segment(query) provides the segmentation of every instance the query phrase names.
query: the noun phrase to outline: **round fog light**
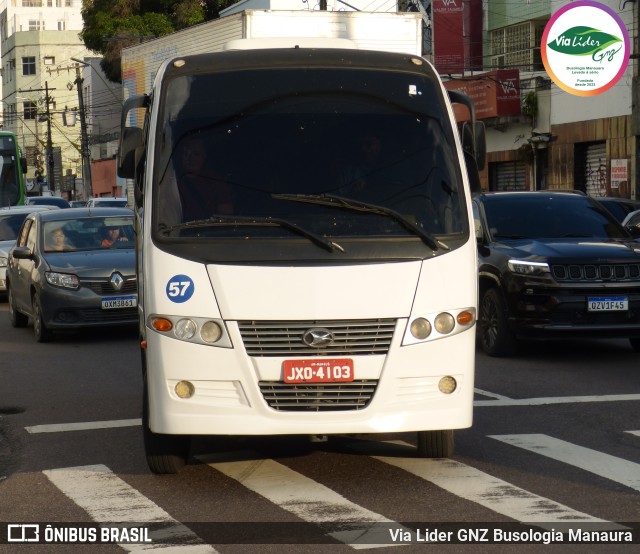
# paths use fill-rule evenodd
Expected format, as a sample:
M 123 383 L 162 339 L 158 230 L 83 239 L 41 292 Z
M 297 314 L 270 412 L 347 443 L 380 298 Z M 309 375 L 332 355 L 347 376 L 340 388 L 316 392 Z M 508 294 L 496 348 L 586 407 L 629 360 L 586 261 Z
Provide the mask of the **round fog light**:
M 438 384 L 439 391 L 445 394 L 450 394 L 454 392 L 457 387 L 457 383 L 455 379 L 451 376 L 446 376 L 441 378 Z
M 179 381 L 175 386 L 175 391 L 178 397 L 183 399 L 187 399 L 193 396 L 195 392 L 195 389 L 192 383 L 188 381 Z
M 177 338 L 181 340 L 187 340 L 193 337 L 197 329 L 197 325 L 193 320 L 184 318 L 178 321 L 175 326 L 174 333 Z
M 439 334 L 446 334 L 450 333 L 453 329 L 455 325 L 455 321 L 452 315 L 448 313 L 444 312 L 437 315 L 435 319 L 435 328 Z
M 422 340 L 428 337 L 431 332 L 432 328 L 430 323 L 427 319 L 423 318 L 417 318 L 411 323 L 410 330 L 411 334 L 417 339 Z
M 207 321 L 202 327 L 200 335 L 202 339 L 206 342 L 211 343 L 215 343 L 221 338 L 222 334 L 222 330 L 219 324 L 213 321 Z

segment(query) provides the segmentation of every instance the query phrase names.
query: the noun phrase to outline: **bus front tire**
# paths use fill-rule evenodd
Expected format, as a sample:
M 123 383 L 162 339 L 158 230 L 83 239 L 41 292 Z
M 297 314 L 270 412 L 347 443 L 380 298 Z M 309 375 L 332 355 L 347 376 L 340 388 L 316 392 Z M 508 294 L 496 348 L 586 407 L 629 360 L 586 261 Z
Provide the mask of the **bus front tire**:
M 179 435 L 170 435 L 154 433 L 150 430 L 149 425 L 148 393 L 145 381 L 144 385 L 143 406 L 143 416 L 142 421 L 144 445 L 145 453 L 149 469 L 156 474 L 176 474 L 185 466 L 189 454 L 190 446 L 190 437 Z
M 434 430 L 432 431 L 419 431 L 417 434 L 417 442 L 418 456 L 422 458 L 448 458 L 452 456 L 454 451 L 454 430 Z

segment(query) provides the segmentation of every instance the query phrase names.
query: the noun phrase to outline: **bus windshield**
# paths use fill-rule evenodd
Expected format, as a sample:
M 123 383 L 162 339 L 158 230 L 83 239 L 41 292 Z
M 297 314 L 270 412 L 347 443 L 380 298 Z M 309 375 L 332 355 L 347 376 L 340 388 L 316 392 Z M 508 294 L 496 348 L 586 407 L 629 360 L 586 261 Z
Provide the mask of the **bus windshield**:
M 422 74 L 365 70 L 358 72 L 326 68 L 309 72 L 297 68 L 181 75 L 168 80 L 161 98 L 155 157 L 154 234 L 160 241 L 218 240 L 309 236 L 322 237 L 335 244 L 356 239 L 414 239 L 430 250 L 446 250 L 468 234 L 464 191 L 455 141 L 437 78 Z

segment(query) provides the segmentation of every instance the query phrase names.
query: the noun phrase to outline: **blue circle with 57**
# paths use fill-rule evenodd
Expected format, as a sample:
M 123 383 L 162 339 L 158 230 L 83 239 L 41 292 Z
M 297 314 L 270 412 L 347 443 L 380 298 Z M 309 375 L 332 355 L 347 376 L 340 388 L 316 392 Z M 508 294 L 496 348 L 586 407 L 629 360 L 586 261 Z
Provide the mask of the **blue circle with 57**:
M 191 298 L 195 290 L 195 286 L 192 279 L 185 275 L 176 275 L 169 280 L 166 287 L 166 292 L 168 299 L 175 303 L 181 303 L 185 302 Z

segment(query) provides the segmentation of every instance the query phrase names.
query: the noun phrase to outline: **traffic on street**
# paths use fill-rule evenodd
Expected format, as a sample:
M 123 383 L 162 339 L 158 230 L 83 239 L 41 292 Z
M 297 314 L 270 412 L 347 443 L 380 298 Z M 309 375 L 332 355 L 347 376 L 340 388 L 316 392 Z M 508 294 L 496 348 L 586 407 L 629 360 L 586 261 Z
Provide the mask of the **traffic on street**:
M 481 528 L 494 532 L 495 524 L 515 524 L 519 533 L 530 523 L 551 542 L 564 525 L 590 533 L 637 531 L 640 514 L 640 430 L 637 414 L 640 397 L 640 375 L 637 355 L 626 340 L 526 342 L 514 358 L 494 358 L 477 349 L 473 427 L 455 433 L 456 453 L 450 460 L 417 458 L 414 434 L 332 436 L 327 439 L 302 437 L 202 437 L 193 442 L 186 467 L 179 476 L 153 476 L 146 464 L 141 431 L 142 389 L 139 346 L 135 330 L 125 328 L 58 335 L 56 342 L 34 345 L 31 329 L 10 327 L 7 304 L 0 304 L 0 333 L 3 385 L 0 389 L 0 521 L 41 524 L 63 521 L 75 526 L 135 522 L 149 531 L 163 529 L 173 540 L 202 552 L 242 552 L 248 542 L 264 544 L 267 552 L 316 552 L 329 547 L 348 553 L 353 543 L 368 548 L 375 539 L 390 549 L 408 530 L 413 533 L 403 552 L 425 548 L 419 540 L 439 529 L 440 533 L 452 532 L 455 540 Z M 109 551 L 133 551 L 137 546 L 121 540 L 102 547 Z M 593 553 L 606 547 L 586 542 L 572 547 Z M 482 541 L 472 538 L 474 552 L 482 550 Z
M 640 141 L 638 36 L 639 2 L 604 0 L 533 2 L 323 0 L 317 4 L 287 0 L 171 0 L 125 3 L 26 0 L 5 3 L 0 14 L 3 108 L 0 141 L 0 554 L 67 552 L 214 554 L 320 554 L 358 551 L 447 552 L 637 552 L 640 545 Z

